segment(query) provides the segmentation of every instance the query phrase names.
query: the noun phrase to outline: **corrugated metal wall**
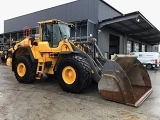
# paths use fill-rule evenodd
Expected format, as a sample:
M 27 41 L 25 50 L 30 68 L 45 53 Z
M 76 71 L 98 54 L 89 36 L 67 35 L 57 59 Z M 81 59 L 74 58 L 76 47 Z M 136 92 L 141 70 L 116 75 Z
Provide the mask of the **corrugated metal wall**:
M 10 19 L 4 21 L 4 33 L 16 31 L 22 30 L 25 26 L 28 26 L 32 28 L 36 28 L 34 27 L 36 26 L 38 21 L 49 19 L 59 19 L 68 22 L 78 21 L 82 20 L 89 19 L 96 23 L 98 23 L 98 0 L 79 0 L 74 2 L 73 2 L 55 7 L 47 9 L 29 14 L 25 15 Z

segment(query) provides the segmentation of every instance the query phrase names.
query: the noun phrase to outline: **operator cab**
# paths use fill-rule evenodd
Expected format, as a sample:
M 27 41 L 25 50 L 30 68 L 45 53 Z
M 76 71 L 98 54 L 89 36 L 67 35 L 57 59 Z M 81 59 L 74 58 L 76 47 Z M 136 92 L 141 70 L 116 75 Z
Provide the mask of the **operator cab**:
M 59 20 L 51 20 L 47 21 L 39 22 L 39 23 L 41 30 L 40 30 L 42 37 L 41 35 L 42 41 L 48 41 L 48 42 L 51 48 L 52 47 L 57 47 L 59 42 L 60 41 L 64 39 L 69 39 L 70 35 L 70 27 L 67 25 L 70 25 L 66 23 Z

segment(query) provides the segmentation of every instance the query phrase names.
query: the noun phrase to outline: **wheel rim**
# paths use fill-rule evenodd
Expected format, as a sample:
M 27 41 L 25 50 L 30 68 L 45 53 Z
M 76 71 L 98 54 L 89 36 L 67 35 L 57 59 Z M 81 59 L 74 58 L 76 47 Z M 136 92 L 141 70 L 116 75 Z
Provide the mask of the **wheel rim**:
M 70 66 L 66 66 L 63 70 L 62 73 L 62 77 L 65 83 L 69 84 L 73 84 L 75 82 L 76 78 L 76 71 L 74 70 L 75 69 Z
M 26 68 L 24 64 L 23 63 L 19 63 L 17 67 L 17 72 L 20 77 L 23 77 L 24 76 L 26 72 Z

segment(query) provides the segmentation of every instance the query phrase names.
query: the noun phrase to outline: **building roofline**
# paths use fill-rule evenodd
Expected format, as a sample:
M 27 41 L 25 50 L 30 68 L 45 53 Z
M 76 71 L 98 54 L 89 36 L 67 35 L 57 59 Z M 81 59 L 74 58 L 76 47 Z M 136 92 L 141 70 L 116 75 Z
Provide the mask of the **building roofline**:
M 138 11 L 134 11 L 136 12 L 133 12 L 125 14 L 125 16 L 130 16 L 131 15 L 138 14 L 140 16 L 149 24 L 154 28 L 157 29 L 145 16 L 140 12 Z
M 146 43 L 151 45 L 158 44 L 160 43 L 160 31 L 149 21 L 138 11 L 134 11 L 136 12 L 130 12 L 132 13 L 125 14 L 122 16 L 118 16 L 104 20 L 100 22 L 99 23 L 99 28 L 101 28 L 105 26 L 110 27 L 114 29 L 118 30 L 123 33 L 124 33 L 129 36 L 135 39 L 140 40 Z
M 103 0 L 99 0 L 110 7 L 122 15 L 124 14 L 122 13 L 109 4 L 105 1 Z
M 124 14 L 122 15 L 124 16 L 119 15 L 119 16 L 114 17 L 104 20 L 100 21 L 102 22 L 111 20 L 125 17 L 133 15 L 137 15 L 142 17 L 144 20 L 148 22 L 148 25 L 149 23 L 152 27 L 157 28 L 148 20 L 147 19 L 147 18 L 142 15 L 139 11 L 135 11 L 130 13 Z
M 28 13 L 18 16 L 4 20 L 4 21 L 11 20 L 12 19 L 21 17 L 27 15 L 32 14 L 43 11 L 57 7 L 58 7 L 72 3 L 77 2 L 80 0 L 75 0 L 67 3 L 63 3 L 59 5 L 57 5 L 50 7 L 42 9 Z

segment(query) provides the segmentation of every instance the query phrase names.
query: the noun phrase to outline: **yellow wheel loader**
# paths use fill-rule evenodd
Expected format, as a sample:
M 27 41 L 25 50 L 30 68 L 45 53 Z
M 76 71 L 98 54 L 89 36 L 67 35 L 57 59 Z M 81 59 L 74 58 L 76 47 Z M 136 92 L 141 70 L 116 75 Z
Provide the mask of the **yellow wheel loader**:
M 2 63 L 6 63 L 7 58 L 10 57 L 11 59 L 12 55 L 13 51 L 14 53 L 14 46 L 17 45 L 15 46 L 19 45 L 17 43 L 20 41 L 13 41 L 9 43 L 7 43 L 7 47 L 4 47 L 2 51 L 0 51 L 0 55 Z M 10 45 L 11 43 L 11 47 Z
M 4 62 L 5 64 L 7 57 L 6 59 L 8 48 L 9 50 L 10 44 L 7 40 L 7 43 L 6 40 L 3 38 L 1 38 L 0 43 L 0 58 L 3 64 Z
M 63 90 L 69 92 L 75 93 L 79 93 L 85 89 L 90 84 L 92 80 L 96 81 L 98 84 L 98 88 L 101 95 L 108 100 L 114 101 L 137 107 L 151 94 L 152 90 L 151 81 L 149 76 L 146 70 L 143 66 L 137 59 L 135 56 L 123 56 L 115 57 L 111 60 L 104 58 L 101 52 L 96 43 L 96 38 L 91 38 L 86 41 L 80 41 L 70 40 L 70 24 L 64 22 L 56 19 L 51 19 L 53 20 L 49 20 L 38 22 L 39 26 L 39 32 L 32 37 L 28 37 L 16 44 L 12 56 L 7 59 L 7 65 L 12 66 L 12 70 L 15 74 L 16 79 L 21 83 L 32 83 L 38 78 L 45 74 L 50 77 L 56 74 L 56 79 Z

